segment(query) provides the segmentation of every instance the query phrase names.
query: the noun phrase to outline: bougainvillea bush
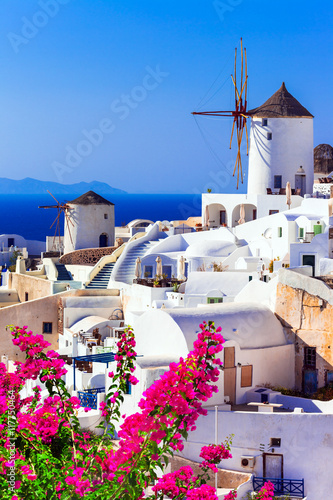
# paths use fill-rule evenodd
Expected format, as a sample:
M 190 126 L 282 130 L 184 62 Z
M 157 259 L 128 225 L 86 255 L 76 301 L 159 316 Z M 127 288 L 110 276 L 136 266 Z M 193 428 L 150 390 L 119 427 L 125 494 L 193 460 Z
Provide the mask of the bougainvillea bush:
M 218 380 L 221 361 L 216 355 L 221 352 L 224 341 L 219 329 L 210 322 L 202 324 L 192 352 L 184 359 L 170 365 L 169 370 L 144 393 L 139 405 L 140 411 L 127 417 L 121 415 L 121 405 L 128 381 L 135 385 L 138 380 L 134 377 L 135 343 L 133 331 L 128 327 L 117 344 L 116 365 L 114 372 L 110 372 L 111 384 L 105 400 L 100 406 L 103 421 L 101 425 L 102 435 L 96 436 L 81 429 L 78 416 L 81 401 L 68 393 L 63 378 L 66 372 L 63 362 L 55 351 L 46 351 L 50 345 L 41 335 L 35 335 L 25 327 L 12 327 L 13 342 L 26 356 L 25 362 L 16 362 L 16 373 L 9 373 L 4 364 L 0 364 L 0 490 L 2 500 L 89 499 L 112 500 L 116 499 L 133 500 L 144 498 L 159 499 L 165 498 L 195 500 L 203 499 L 210 500 L 217 499 L 215 488 L 206 484 L 210 472 L 216 472 L 216 464 L 230 457 L 230 441 L 217 445 L 204 446 L 201 451 L 201 473 L 195 476 L 191 467 L 183 467 L 178 471 L 158 478 L 174 452 L 181 451 L 188 432 L 194 430 L 199 416 L 207 414 L 202 405 L 218 390 L 214 383 Z M 31 396 L 23 398 L 20 393 L 29 380 L 35 381 Z M 118 446 L 114 446 L 115 425 L 119 425 L 121 421 Z M 39 382 L 46 387 L 49 396 L 42 400 Z M 227 500 L 236 499 L 236 492 L 229 492 Z M 147 486 L 154 485 L 148 494 Z

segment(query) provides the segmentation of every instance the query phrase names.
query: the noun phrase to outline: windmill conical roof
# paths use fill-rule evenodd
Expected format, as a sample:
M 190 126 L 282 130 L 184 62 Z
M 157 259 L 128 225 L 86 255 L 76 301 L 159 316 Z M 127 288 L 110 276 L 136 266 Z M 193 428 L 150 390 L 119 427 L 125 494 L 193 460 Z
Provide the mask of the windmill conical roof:
M 248 111 L 249 115 L 268 118 L 270 117 L 274 118 L 283 117 L 313 117 L 313 115 L 292 96 L 287 90 L 284 81 L 281 86 L 265 103 L 258 107 Z
M 67 203 L 78 205 L 115 205 L 93 191 L 88 191 L 88 192 L 71 201 Z

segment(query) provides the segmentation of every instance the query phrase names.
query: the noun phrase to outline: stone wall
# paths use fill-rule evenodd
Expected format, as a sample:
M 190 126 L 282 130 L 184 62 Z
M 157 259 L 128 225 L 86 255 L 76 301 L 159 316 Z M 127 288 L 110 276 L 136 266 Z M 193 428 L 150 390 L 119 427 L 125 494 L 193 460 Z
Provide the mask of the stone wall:
M 242 484 L 249 480 L 251 476 L 251 474 L 234 471 L 223 469 L 219 469 L 218 474 L 217 488 L 236 489 Z M 194 472 L 194 475 L 198 475 L 203 470 L 199 467 L 199 463 L 180 457 L 176 456 L 170 458 L 170 472 L 174 472 L 185 466 L 191 466 Z M 212 486 L 215 486 L 215 474 L 211 472 L 209 481 L 207 483 Z
M 333 371 L 333 336 L 332 332 L 333 316 L 333 305 L 328 301 L 318 295 L 312 294 L 301 288 L 295 288 L 283 283 L 278 283 L 277 290 L 276 308 L 275 312 L 277 316 L 282 323 L 289 340 L 295 343 L 295 353 L 296 351 L 295 364 L 296 389 L 301 390 L 302 388 L 304 357 L 304 351 L 305 347 L 316 347 L 316 367 L 318 371 L 318 387 L 323 387 L 326 383 L 326 375 L 327 371 Z M 307 278 L 315 282 L 315 278 Z
M 112 254 L 117 247 L 103 247 L 101 248 L 94 248 L 82 249 L 71 252 L 64 255 L 60 258 L 60 263 L 66 265 L 89 265 L 94 266 L 103 256 Z
M 9 275 L 9 288 L 17 291 L 20 302 L 24 302 L 48 296 L 52 294 L 52 282 L 45 279 L 40 278 L 23 274 L 11 273 Z

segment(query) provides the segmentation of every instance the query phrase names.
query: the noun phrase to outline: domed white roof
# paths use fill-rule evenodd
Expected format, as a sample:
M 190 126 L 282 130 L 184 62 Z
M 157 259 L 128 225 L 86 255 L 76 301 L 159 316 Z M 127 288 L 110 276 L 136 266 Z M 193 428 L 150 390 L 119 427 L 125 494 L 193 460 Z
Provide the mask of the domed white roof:
M 226 257 L 231 253 L 237 248 L 235 244 L 229 241 L 207 240 L 209 241 L 202 241 L 198 243 L 191 245 L 186 249 L 185 253 L 186 257 Z

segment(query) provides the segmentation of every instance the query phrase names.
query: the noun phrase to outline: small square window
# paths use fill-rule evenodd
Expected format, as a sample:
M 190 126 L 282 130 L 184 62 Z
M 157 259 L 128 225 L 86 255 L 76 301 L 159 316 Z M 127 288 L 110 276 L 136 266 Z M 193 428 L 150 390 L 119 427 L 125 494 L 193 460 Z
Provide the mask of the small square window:
M 269 132 L 267 134 L 267 140 L 272 140 L 272 134 L 273 133 Z
M 262 121 L 262 126 L 267 126 L 268 122 L 269 121 L 265 118 L 263 118 Z
M 281 438 L 271 438 L 270 441 L 270 447 L 276 448 L 281 447 Z
M 104 214 L 104 219 L 108 219 L 108 214 Z
M 52 322 L 43 322 L 43 334 L 52 334 Z

